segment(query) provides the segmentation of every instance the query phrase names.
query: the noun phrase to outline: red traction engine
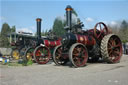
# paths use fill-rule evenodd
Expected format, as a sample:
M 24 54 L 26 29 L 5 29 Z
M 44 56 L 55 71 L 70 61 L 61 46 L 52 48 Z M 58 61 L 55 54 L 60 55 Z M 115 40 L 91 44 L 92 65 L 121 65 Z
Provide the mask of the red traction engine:
M 50 31 L 49 36 L 45 37 L 47 36 L 43 37 L 41 37 L 41 19 L 39 18 L 36 19 L 37 23 L 37 40 L 36 38 L 34 46 L 32 46 L 27 49 L 25 53 L 25 57 L 27 61 L 30 59 L 32 59 L 38 63 L 39 64 L 44 64 L 48 63 L 51 57 L 51 53 L 54 53 L 52 52 L 55 46 L 61 45 L 61 43 L 60 38 L 58 38 L 51 32 Z
M 68 5 L 66 9 L 66 16 L 67 26 L 65 28 L 68 32 L 63 36 L 61 41 L 62 45 L 57 46 L 54 51 L 53 54 L 53 59 L 56 65 L 64 65 L 68 62 L 72 62 L 70 63 L 75 67 L 81 67 L 85 66 L 88 60 L 96 61 L 99 60 L 100 56 L 105 62 L 110 63 L 116 63 L 120 61 L 122 54 L 122 45 L 121 41 L 117 35 L 111 34 L 111 33 L 107 27 L 104 23 L 100 22 L 95 25 L 94 29 L 91 29 L 86 31 L 82 30 L 83 24 L 79 22 L 75 25 L 73 27 L 71 23 L 72 19 L 72 10 L 71 6 Z

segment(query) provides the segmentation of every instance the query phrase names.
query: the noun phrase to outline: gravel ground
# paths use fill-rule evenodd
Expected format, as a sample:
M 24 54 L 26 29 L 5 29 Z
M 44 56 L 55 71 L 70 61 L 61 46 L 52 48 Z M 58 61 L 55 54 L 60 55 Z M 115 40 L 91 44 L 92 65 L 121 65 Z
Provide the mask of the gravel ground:
M 34 64 L 30 66 L 6 66 L 0 65 L 0 72 L 1 70 L 0 77 L 0 85 L 128 85 L 128 56 L 124 55 L 123 56 L 120 63 L 115 64 L 97 63 L 88 63 L 88 65 L 84 67 L 78 68 L 73 68 L 69 66 L 57 66 L 52 62 L 47 63 L 49 64 L 42 65 Z

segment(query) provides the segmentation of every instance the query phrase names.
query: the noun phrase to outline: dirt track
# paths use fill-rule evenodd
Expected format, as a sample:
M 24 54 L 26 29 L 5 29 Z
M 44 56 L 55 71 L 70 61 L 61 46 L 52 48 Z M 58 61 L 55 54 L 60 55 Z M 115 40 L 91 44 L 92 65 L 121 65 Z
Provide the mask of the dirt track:
M 122 58 L 120 63 L 116 64 L 95 63 L 88 63 L 88 65 L 84 67 L 80 68 L 72 68 L 68 66 L 57 66 L 52 62 L 48 63 L 50 64 L 43 65 L 39 65 L 35 64 L 31 66 L 17 66 L 19 67 L 11 66 L 4 66 L 0 65 L 1 72 L 0 77 L 0 85 L 128 85 L 128 56 L 124 55 Z

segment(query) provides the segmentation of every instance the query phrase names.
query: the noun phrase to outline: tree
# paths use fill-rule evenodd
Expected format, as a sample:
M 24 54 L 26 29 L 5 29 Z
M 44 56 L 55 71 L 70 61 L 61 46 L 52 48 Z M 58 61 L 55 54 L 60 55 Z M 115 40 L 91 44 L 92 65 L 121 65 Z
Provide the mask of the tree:
M 1 35 L 0 40 L 0 47 L 8 47 L 9 45 L 9 41 L 7 37 L 7 34 L 11 32 L 10 26 L 6 23 L 5 22 L 2 26 L 1 33 L 0 37 Z
M 120 32 L 119 35 L 122 41 L 124 42 L 128 42 L 128 24 L 124 19 L 121 24 Z
M 48 31 L 46 30 L 47 31 L 42 31 L 41 34 L 41 36 L 47 36 L 48 35 Z
M 121 28 L 123 29 L 127 29 L 128 25 L 128 24 L 124 19 L 121 24 Z
M 13 26 L 12 25 L 11 32 L 16 32 L 16 28 L 17 27 Z
M 53 25 L 53 32 L 58 36 L 60 36 L 64 34 L 65 33 L 64 26 L 62 22 L 62 20 L 60 20 L 57 18 L 56 18 Z

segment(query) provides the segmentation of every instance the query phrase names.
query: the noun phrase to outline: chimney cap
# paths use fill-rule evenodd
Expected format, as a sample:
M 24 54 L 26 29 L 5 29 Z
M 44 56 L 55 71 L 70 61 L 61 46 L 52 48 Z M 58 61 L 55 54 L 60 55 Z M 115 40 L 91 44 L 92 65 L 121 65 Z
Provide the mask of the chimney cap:
M 39 22 L 43 20 L 41 18 L 37 18 L 36 21 Z
M 68 11 L 72 11 L 73 10 L 71 6 L 69 5 L 68 4 L 65 10 Z

